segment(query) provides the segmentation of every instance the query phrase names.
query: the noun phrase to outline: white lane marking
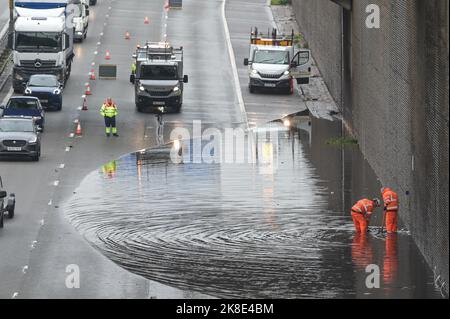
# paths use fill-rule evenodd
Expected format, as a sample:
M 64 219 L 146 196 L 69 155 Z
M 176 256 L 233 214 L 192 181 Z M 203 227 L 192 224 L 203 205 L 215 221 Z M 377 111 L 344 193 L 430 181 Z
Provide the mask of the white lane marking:
M 78 124 L 79 123 L 79 119 L 75 119 L 74 122 L 74 124 Z
M 13 88 L 10 88 L 10 89 L 4 99 L 1 104 L 4 105 L 5 105 L 11 96 L 12 96 L 13 92 Z
M 70 133 L 69 137 L 72 138 L 76 135 L 74 133 Z M 66 150 L 67 152 L 67 147 Z M 69 147 L 69 149 L 70 149 L 70 148 Z
M 51 206 L 52 205 L 52 201 L 51 199 L 48 203 L 48 206 Z
M 82 106 L 80 106 L 78 107 L 77 108 L 78 111 L 82 110 Z
M 34 249 L 36 247 L 37 241 L 36 240 L 32 242 L 31 245 L 31 249 Z
M 42 227 L 45 223 L 44 219 L 41 219 L 39 223 L 40 223 L 40 224 Z
M 230 58 L 231 65 L 233 73 L 235 88 L 241 113 L 243 118 L 243 121 L 245 124 L 248 131 L 249 127 L 247 115 L 240 85 L 239 77 L 237 68 L 236 61 L 232 45 L 227 21 L 225 12 L 226 0 L 223 0 L 222 5 L 222 18 L 225 34 L 227 46 Z
M 18 297 L 19 293 L 18 292 L 14 292 L 13 296 L 12 294 L 12 299 L 14 299 Z
M 53 186 L 57 187 L 58 185 L 59 187 L 59 180 L 57 180 L 53 182 Z
M 60 169 L 64 169 L 65 168 L 65 164 L 60 164 L 59 167 Z
M 27 266 L 29 265 L 25 265 L 24 267 L 23 265 L 22 271 L 25 275 L 29 267 Z
M 70 152 L 70 147 L 66 147 L 65 151 L 68 152 Z

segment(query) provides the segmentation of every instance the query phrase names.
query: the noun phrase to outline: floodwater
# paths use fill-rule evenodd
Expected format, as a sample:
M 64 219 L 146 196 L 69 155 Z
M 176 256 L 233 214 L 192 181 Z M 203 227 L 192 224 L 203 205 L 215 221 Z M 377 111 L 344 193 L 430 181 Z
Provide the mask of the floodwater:
M 70 220 L 92 245 L 113 261 L 131 272 L 170 286 L 218 297 L 241 298 L 439 298 L 440 294 L 434 287 L 433 275 L 405 229 L 392 236 L 379 235 L 381 211 L 373 219 L 370 233 L 366 236 L 355 236 L 349 211 L 351 206 L 358 198 L 379 196 L 380 185 L 356 146 L 328 145 L 327 140 L 342 136 L 341 122 L 337 119 L 333 121 L 317 119 L 305 113 L 289 120 L 294 129 L 287 129 L 278 121 L 245 138 L 245 160 L 223 163 L 205 163 L 206 159 L 195 155 L 195 139 L 183 141 L 183 152 L 175 153 L 184 161 L 176 163 L 168 158 L 168 149 L 144 150 L 113 161 L 87 176 L 65 207 Z M 366 283 L 369 274 L 366 270 L 367 265 L 374 265 L 379 271 L 379 288 L 369 288 Z M 205 157 L 218 154 L 218 148 L 207 148 L 207 142 L 199 143 Z

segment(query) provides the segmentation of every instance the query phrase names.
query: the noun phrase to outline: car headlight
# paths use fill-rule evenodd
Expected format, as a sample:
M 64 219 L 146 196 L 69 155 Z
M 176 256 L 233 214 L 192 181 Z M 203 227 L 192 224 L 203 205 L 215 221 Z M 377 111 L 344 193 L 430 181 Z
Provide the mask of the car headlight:
M 139 88 L 140 91 L 145 91 L 145 88 L 141 85 Z
M 28 88 L 26 88 L 24 92 L 26 94 L 31 94 L 32 92 L 32 90 Z
M 31 138 L 28 140 L 28 143 L 33 144 L 37 142 L 37 136 L 35 136 Z
M 282 74 L 287 76 L 288 75 L 290 75 L 290 71 L 288 70 L 287 70 Z
M 42 119 L 42 117 L 40 116 L 36 116 L 38 117 L 33 117 L 33 120 L 37 121 Z
M 55 89 L 53 92 L 53 94 L 58 95 L 62 92 L 61 91 L 60 89 Z
M 18 80 L 23 80 L 24 79 L 20 74 L 16 73 L 15 74 L 15 78 Z
M 173 89 L 173 92 L 176 93 L 180 91 L 180 88 L 177 86 L 176 85 Z
M 258 73 L 258 71 L 254 69 L 251 70 L 251 75 L 257 75 Z

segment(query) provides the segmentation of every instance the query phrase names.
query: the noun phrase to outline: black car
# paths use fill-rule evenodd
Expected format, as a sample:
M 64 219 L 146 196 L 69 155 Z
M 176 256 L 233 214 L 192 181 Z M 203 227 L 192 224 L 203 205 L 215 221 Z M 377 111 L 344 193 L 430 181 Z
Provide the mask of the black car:
M 40 101 L 42 106 L 47 109 L 58 110 L 62 110 L 62 93 L 63 85 L 59 82 L 57 77 L 53 75 L 43 74 L 36 74 L 31 76 L 27 84 L 24 92 L 26 96 L 32 96 L 37 97 Z
M 16 118 L 10 117 L 12 118 L 0 118 L 0 156 L 11 156 L 15 157 L 20 156 L 30 157 L 34 161 L 39 161 L 41 153 L 41 143 L 39 131 L 32 118 L 21 118 L 23 117 Z
M 45 120 L 45 113 L 40 102 L 38 98 L 29 96 L 14 96 L 9 99 L 6 105 L 1 105 L 0 108 L 3 112 L 1 117 L 20 117 L 33 118 L 33 119 L 42 132 L 44 130 Z

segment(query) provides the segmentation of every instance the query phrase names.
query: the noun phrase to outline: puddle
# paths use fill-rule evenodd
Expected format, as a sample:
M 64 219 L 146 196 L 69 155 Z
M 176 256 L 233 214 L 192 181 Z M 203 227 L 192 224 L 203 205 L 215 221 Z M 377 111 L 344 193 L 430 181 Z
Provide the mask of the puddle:
M 196 291 L 217 297 L 244 298 L 436 298 L 440 296 L 433 286 L 433 276 L 406 230 L 387 238 L 377 233 L 381 220 L 381 211 L 373 220 L 370 235 L 362 237 L 355 236 L 349 212 L 351 205 L 362 196 L 376 196 L 381 188 L 375 176 L 355 145 L 329 145 L 326 140 L 342 137 L 341 122 L 316 119 L 303 113 L 289 121 L 296 129 L 286 129 L 283 122 L 276 122 L 252 135 L 256 148 L 248 148 L 249 137 L 245 137 L 245 160 L 238 163 L 195 163 L 199 158 L 192 155 L 197 139 L 184 140 L 183 163 L 175 164 L 167 156 L 171 146 L 129 154 L 88 175 L 64 208 L 72 222 L 88 241 L 114 262 L 134 273 L 173 287 Z M 380 271 L 380 289 L 366 288 L 366 265 L 375 264 Z M 214 148 L 209 148 L 201 154 L 216 155 Z M 199 149 L 205 150 L 207 143 L 200 143 Z M 170 123 L 163 131 L 169 132 Z

